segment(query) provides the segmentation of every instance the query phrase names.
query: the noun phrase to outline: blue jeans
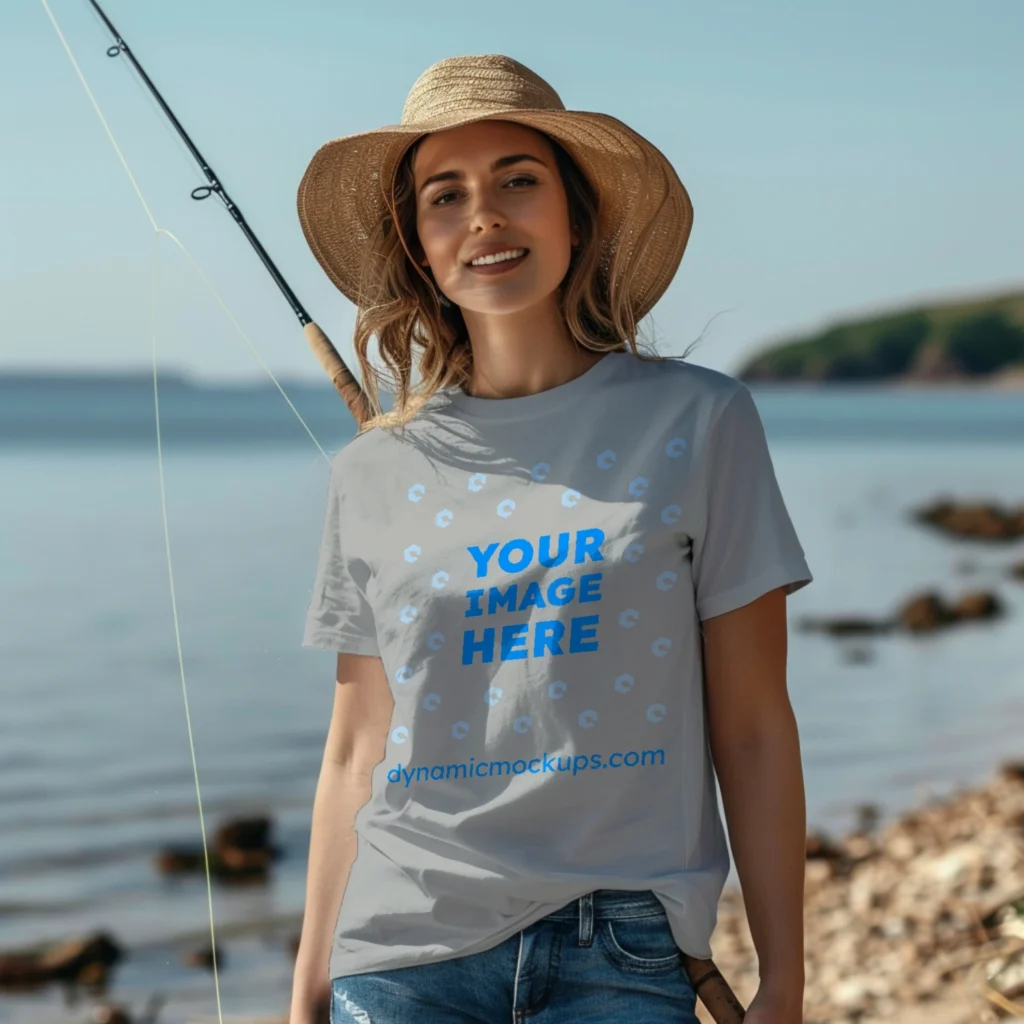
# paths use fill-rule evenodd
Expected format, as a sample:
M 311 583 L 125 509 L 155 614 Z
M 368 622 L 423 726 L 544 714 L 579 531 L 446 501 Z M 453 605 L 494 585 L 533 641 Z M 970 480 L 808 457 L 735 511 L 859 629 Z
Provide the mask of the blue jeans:
M 491 949 L 438 962 L 336 978 L 332 980 L 331 1023 L 338 1024 L 520 1024 L 527 1018 L 533 1024 L 696 1024 L 694 991 L 671 933 L 663 907 L 652 892 L 603 889 L 585 895 L 531 925 Z

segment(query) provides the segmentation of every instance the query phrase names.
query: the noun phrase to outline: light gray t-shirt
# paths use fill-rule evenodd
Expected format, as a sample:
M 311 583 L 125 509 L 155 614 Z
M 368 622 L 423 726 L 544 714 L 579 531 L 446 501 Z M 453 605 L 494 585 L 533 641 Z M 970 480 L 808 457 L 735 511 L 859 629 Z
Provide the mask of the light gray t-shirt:
M 776 481 L 759 414 L 747 386 L 728 375 L 677 360 L 653 363 L 624 352 L 609 354 L 574 380 L 535 395 L 497 400 L 474 398 L 455 388 L 436 394 L 404 431 L 374 429 L 353 440 L 333 457 L 324 534 L 302 645 L 381 657 L 395 701 L 384 760 L 373 770 L 371 799 L 356 816 L 357 854 L 341 905 L 329 967 L 332 977 L 437 961 L 488 949 L 568 902 L 596 888 L 653 889 L 666 909 L 676 942 L 685 953 L 706 958 L 729 862 L 706 735 L 699 620 L 727 613 L 780 586 L 792 593 L 813 579 Z

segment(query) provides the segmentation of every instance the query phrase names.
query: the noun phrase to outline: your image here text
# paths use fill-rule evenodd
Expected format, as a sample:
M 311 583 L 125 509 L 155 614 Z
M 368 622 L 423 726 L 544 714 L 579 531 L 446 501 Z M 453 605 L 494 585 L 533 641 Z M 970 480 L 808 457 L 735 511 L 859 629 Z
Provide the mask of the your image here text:
M 465 616 L 469 618 L 493 616 L 500 612 L 527 613 L 526 621 L 468 629 L 463 634 L 462 665 L 472 665 L 478 657 L 481 663 L 557 655 L 593 652 L 600 646 L 597 634 L 600 617 L 595 613 L 563 618 L 530 618 L 529 613 L 536 609 L 561 608 L 573 603 L 584 604 L 601 601 L 602 572 L 582 573 L 577 580 L 570 576 L 561 576 L 543 585 L 534 579 L 522 587 L 517 583 L 467 590 Z M 541 536 L 536 545 L 523 538 L 466 548 L 474 561 L 478 579 L 495 570 L 508 574 L 520 573 L 536 565 L 552 569 L 569 561 L 571 548 L 573 564 L 604 561 L 600 548 L 605 538 L 602 529 L 590 528 L 576 531 L 574 543 L 570 532 Z

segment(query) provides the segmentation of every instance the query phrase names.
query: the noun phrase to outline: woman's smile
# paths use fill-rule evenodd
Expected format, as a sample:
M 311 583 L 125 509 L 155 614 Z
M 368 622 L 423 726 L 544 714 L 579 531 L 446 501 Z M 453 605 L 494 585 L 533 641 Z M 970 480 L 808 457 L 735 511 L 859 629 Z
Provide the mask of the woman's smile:
M 490 276 L 508 273 L 523 264 L 529 255 L 529 249 L 520 249 L 505 250 L 492 256 L 480 257 L 483 262 L 470 262 L 466 267 L 471 271 L 478 274 Z

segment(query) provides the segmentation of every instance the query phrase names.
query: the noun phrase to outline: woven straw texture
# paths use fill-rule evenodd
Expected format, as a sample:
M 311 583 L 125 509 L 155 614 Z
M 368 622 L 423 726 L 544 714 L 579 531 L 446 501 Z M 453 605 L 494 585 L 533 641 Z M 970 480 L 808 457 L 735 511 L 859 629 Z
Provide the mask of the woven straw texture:
M 567 111 L 555 90 L 534 72 L 502 54 L 447 58 L 428 68 L 414 84 L 405 102 L 401 123 L 329 141 L 318 149 L 302 178 L 298 192 L 298 216 L 308 244 L 330 279 L 354 304 L 360 305 L 359 283 L 371 232 L 386 212 L 385 189 L 390 190 L 403 154 L 421 135 L 487 119 L 504 119 L 537 129 L 557 140 L 573 158 L 598 193 L 601 269 L 608 274 L 613 261 L 633 252 L 638 243 L 644 248 L 631 291 L 631 305 L 638 320 L 648 312 L 664 292 L 678 269 L 691 229 L 693 214 L 690 198 L 668 160 L 655 146 L 613 116 L 593 112 Z M 652 232 L 640 240 L 635 225 L 643 225 L 652 214 L 658 216 Z

